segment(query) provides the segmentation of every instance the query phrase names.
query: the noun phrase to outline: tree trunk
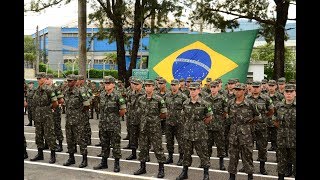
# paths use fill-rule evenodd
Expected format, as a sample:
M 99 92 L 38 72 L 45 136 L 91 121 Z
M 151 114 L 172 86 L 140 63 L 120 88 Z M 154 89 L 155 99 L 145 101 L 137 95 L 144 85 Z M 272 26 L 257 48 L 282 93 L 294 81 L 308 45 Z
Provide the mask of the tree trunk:
M 86 13 L 86 0 L 78 0 L 78 27 L 79 31 L 78 36 L 79 42 L 78 46 L 79 56 L 79 74 L 84 76 L 86 80 L 87 75 L 86 72 L 87 53 L 86 52 L 86 36 L 87 38 L 86 30 L 87 26 Z
M 124 39 L 124 35 L 125 37 L 123 30 L 123 26 L 122 28 L 121 24 L 114 24 L 116 38 L 117 54 L 118 73 L 118 79 L 124 81 L 122 82 L 126 82 L 128 81 L 126 77 L 126 63 L 125 56 Z
M 277 10 L 277 18 L 275 28 L 275 47 L 274 64 L 274 68 L 273 79 L 277 80 L 277 79 L 281 77 L 285 77 L 285 50 L 284 42 L 285 36 L 285 27 L 287 20 L 288 15 L 289 1 L 284 0 L 277 3 L 276 12 Z

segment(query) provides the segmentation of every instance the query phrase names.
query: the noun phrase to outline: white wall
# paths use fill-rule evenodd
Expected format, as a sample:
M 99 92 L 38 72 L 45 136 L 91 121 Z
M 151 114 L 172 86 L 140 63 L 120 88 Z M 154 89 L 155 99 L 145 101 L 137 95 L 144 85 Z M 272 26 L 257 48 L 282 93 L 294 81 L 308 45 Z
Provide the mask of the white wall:
M 259 61 L 257 62 L 250 62 L 248 70 L 248 72 L 253 72 L 253 81 L 262 81 L 260 80 L 264 79 L 264 64 L 266 64 L 266 62 L 263 62 Z

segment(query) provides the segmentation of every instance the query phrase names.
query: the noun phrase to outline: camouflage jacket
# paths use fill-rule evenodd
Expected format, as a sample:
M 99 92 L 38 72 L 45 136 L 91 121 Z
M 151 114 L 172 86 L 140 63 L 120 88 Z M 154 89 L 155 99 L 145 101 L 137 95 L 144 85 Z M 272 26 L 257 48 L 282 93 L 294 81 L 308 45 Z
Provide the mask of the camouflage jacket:
M 139 92 L 133 91 L 127 96 L 127 100 L 128 114 L 131 120 L 130 119 L 130 124 L 136 125 L 140 124 L 140 115 L 137 114 L 136 111 L 138 108 L 138 106 L 137 99 L 141 96 L 145 95 L 145 90 L 143 89 L 142 88 Z
M 228 103 L 227 105 L 228 100 L 226 97 L 218 93 L 217 95 L 213 97 L 210 93 L 205 99 L 210 105 L 212 109 L 213 115 L 213 119 L 207 126 L 208 130 L 218 131 L 222 131 L 224 126 L 223 127 L 224 115 L 227 111 L 227 109 Z
M 279 127 L 277 131 L 277 143 L 278 147 L 283 148 L 296 148 L 296 100 L 291 104 L 287 104 L 286 105 L 285 100 L 283 100 L 277 104 L 276 105 L 276 110 L 275 117 L 279 122 Z
M 160 127 L 160 119 L 159 115 L 162 113 L 167 113 L 167 110 L 166 105 L 164 99 L 160 96 L 154 93 L 153 92 L 151 99 L 148 99 L 146 94 L 141 96 L 137 99 L 137 108 L 136 113 L 139 114 L 140 118 L 140 131 L 145 131 L 145 130 L 147 123 L 153 125 L 159 125 L 159 129 Z
M 270 96 L 269 92 L 268 94 L 272 101 L 276 109 L 276 106 L 277 103 L 281 102 L 284 98 L 283 94 L 280 93 L 276 91 L 274 95 Z M 269 128 L 270 127 L 274 127 L 273 120 L 271 120 L 275 117 L 270 117 L 272 118 L 268 118 L 267 123 Z M 276 110 L 275 108 L 275 112 Z
M 54 91 L 51 87 L 47 85 L 43 85 L 42 87 L 38 86 L 38 87 L 35 91 L 33 97 L 33 105 L 35 109 L 35 122 L 44 121 L 47 119 L 46 116 L 53 115 L 52 110 L 52 102 L 57 101 L 57 98 Z
M 229 132 L 229 142 L 230 144 L 239 145 L 251 144 L 253 143 L 253 139 L 252 135 L 253 133 L 253 129 L 251 128 L 255 127 L 250 123 L 254 119 L 258 121 L 262 118 L 256 103 L 246 98 L 240 104 L 236 104 L 236 98 L 234 98 L 228 101 L 228 111 L 227 111 L 230 119 L 231 124 Z
M 184 134 L 184 138 L 189 140 L 192 141 L 203 140 L 208 139 L 208 135 L 207 128 L 204 122 L 205 117 L 213 115 L 212 114 L 212 110 L 209 103 L 204 100 L 199 96 L 196 102 L 194 103 L 191 102 L 191 98 L 189 98 L 183 102 L 183 115 L 185 119 L 183 128 Z
M 186 87 L 183 89 L 180 88 L 179 90 L 183 93 L 184 93 L 188 98 L 190 93 L 187 87 Z
M 164 98 L 165 95 L 171 91 L 167 89 L 166 89 L 164 93 L 160 93 L 160 89 L 156 90 L 158 91 L 154 91 L 155 93 L 163 98 Z
M 177 94 L 173 94 L 172 92 L 168 92 L 164 97 L 168 111 L 167 117 L 166 120 L 166 124 L 171 124 L 169 125 L 175 126 L 179 123 L 180 124 L 182 124 L 184 119 L 183 118 L 182 116 L 183 102 L 188 98 L 187 95 L 186 95 L 180 91 L 178 91 Z
M 27 90 L 26 96 L 26 100 L 28 103 L 28 107 L 29 107 L 34 109 L 33 100 L 34 102 L 33 97 L 36 89 L 32 88 L 33 89 L 29 88 Z

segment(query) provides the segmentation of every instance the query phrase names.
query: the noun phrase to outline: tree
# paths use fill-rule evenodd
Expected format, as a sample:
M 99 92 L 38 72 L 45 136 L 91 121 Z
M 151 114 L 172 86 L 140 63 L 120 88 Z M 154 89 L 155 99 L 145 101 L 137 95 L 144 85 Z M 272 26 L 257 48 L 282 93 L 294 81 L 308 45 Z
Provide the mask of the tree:
M 277 79 L 284 76 L 284 63 L 285 57 L 284 53 L 285 51 L 284 42 L 287 38 L 286 35 L 286 31 L 285 27 L 287 20 L 296 20 L 294 19 L 288 19 L 288 13 L 289 5 L 295 5 L 295 0 L 274 0 L 275 6 L 272 10 L 269 11 L 270 5 L 269 0 L 227 0 L 223 1 L 215 0 L 216 1 L 208 0 L 200 0 L 203 2 L 197 2 L 197 0 L 186 0 L 188 7 L 195 4 L 199 9 L 198 13 L 194 13 L 189 17 L 193 20 L 202 18 L 206 23 L 213 24 L 223 32 L 227 29 L 233 29 L 239 26 L 238 20 L 243 18 L 244 19 L 248 19 L 250 21 L 255 21 L 261 25 L 259 35 L 263 36 L 268 43 L 275 41 L 274 56 L 273 62 L 274 64 L 274 68 L 273 79 Z M 276 14 L 275 16 L 268 14 Z
M 36 59 L 36 49 L 33 38 L 30 36 L 25 35 L 24 38 L 24 60 L 30 63 L 33 63 Z
M 252 62 L 253 61 L 267 61 L 267 63 L 265 66 L 265 74 L 267 75 L 267 79 L 273 79 L 274 67 L 274 62 L 273 64 L 274 56 L 274 50 L 275 46 L 270 43 L 265 44 L 267 45 L 259 46 L 253 49 L 251 57 Z M 287 47 L 285 47 L 285 71 L 285 75 L 282 77 L 286 77 L 286 79 L 295 79 L 296 71 L 296 59 L 295 52 L 291 49 Z

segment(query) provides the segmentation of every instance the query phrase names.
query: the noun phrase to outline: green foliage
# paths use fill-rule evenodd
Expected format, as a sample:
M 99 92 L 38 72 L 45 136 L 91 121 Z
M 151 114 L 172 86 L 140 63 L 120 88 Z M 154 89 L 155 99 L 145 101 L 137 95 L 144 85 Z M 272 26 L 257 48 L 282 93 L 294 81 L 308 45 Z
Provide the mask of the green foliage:
M 31 37 L 33 36 L 29 36 L 25 35 L 24 38 L 24 59 L 25 61 L 34 62 L 36 59 L 36 49 L 33 38 Z

